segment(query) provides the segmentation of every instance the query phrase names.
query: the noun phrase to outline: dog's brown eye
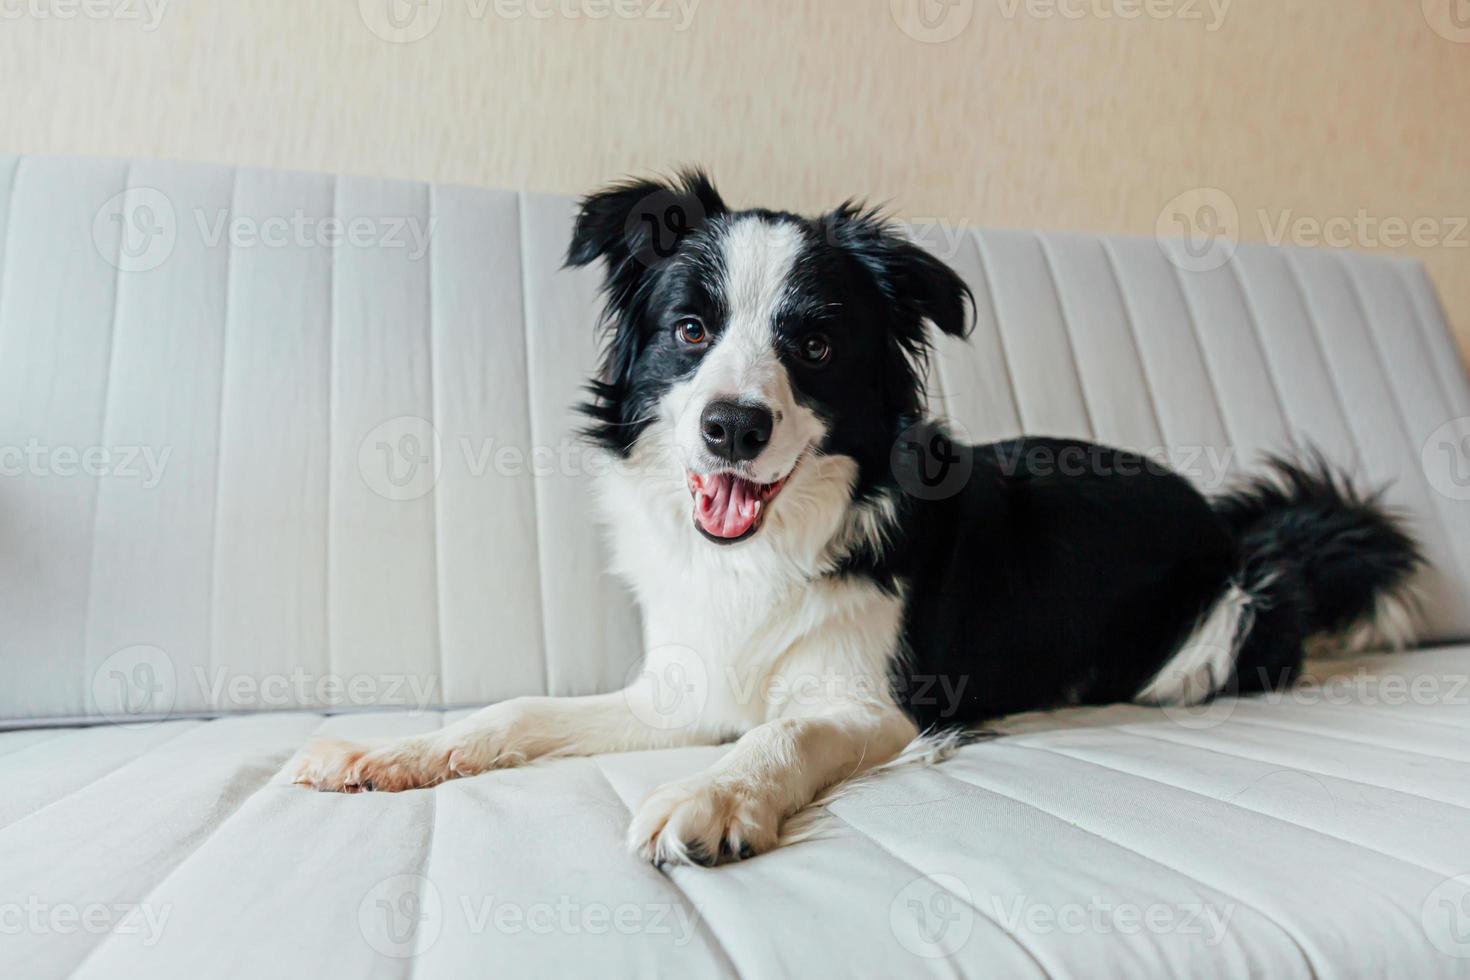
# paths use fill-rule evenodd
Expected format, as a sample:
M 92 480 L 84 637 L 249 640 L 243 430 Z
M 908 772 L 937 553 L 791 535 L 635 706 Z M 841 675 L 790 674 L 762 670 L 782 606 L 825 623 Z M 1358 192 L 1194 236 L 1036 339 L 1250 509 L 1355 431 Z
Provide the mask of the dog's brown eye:
M 832 353 L 832 347 L 827 338 L 819 334 L 812 334 L 804 338 L 800 343 L 799 350 L 803 359 L 813 365 L 825 363 Z
M 687 345 L 697 346 L 704 344 L 707 339 L 707 333 L 704 326 L 699 320 L 692 318 L 687 318 L 678 322 L 675 328 L 676 335 L 680 341 Z

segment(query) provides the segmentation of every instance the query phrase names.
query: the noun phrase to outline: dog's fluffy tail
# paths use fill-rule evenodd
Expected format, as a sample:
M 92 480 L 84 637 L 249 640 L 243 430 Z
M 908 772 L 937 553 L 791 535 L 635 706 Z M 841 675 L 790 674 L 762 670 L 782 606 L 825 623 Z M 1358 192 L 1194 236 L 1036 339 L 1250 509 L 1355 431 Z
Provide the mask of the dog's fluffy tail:
M 1293 680 L 1300 669 L 1304 648 L 1324 640 L 1356 650 L 1377 645 L 1400 647 L 1412 640 L 1414 619 L 1409 580 L 1423 561 L 1419 548 L 1398 519 L 1382 505 L 1379 494 L 1361 495 L 1317 453 L 1298 461 L 1272 456 L 1267 474 L 1214 501 L 1215 510 L 1235 534 L 1241 569 L 1239 581 L 1250 597 L 1251 614 L 1239 637 L 1234 679 L 1240 691 L 1278 689 Z

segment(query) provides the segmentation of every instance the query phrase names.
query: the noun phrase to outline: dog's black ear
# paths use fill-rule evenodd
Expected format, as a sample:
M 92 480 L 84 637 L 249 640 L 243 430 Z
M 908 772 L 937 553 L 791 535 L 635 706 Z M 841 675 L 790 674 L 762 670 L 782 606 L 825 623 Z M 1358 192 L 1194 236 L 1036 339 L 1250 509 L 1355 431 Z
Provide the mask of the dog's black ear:
M 945 334 L 962 337 L 968 333 L 974 300 L 970 288 L 949 266 L 913 242 L 878 210 L 848 202 L 822 218 L 827 239 L 850 253 L 872 276 L 885 299 L 891 304 L 896 318 L 895 326 L 905 343 L 923 344 L 920 325 L 925 319 Z
M 601 259 L 605 261 L 607 291 L 611 308 L 624 311 L 648 272 L 671 259 L 688 236 L 728 210 L 705 172 L 695 169 L 680 172 L 671 180 L 628 179 L 582 198 L 565 264 L 580 267 Z

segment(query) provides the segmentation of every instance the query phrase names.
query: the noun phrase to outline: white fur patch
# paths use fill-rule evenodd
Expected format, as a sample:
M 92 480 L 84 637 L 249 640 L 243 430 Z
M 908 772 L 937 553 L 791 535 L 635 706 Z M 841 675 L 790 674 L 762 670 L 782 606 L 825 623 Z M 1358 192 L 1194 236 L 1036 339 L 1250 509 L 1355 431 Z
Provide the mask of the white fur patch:
M 1252 595 L 1233 583 L 1174 655 L 1136 697 L 1137 701 L 1145 704 L 1186 706 L 1201 703 L 1216 693 L 1231 675 L 1240 646 L 1250 627 Z
M 768 446 L 751 465 L 750 478 L 761 483 L 775 482 L 788 474 L 806 449 L 825 435 L 825 425 L 811 410 L 800 404 L 776 345 L 775 322 L 790 287 L 790 276 L 806 244 L 798 226 L 748 216 L 728 227 L 721 241 L 723 275 L 717 285 L 728 315 L 713 346 L 690 379 L 672 387 L 663 400 L 663 413 L 672 419 L 682 465 L 699 473 L 714 468 L 706 453 L 701 430 L 701 414 L 710 402 L 723 399 L 767 407 L 776 421 Z
M 630 460 L 614 464 L 599 482 L 599 502 L 612 538 L 614 570 L 632 584 L 643 612 L 646 650 L 670 646 L 695 650 L 707 666 L 709 700 L 700 723 L 712 730 L 741 731 L 782 714 L 779 693 L 814 684 L 842 684 L 845 693 L 874 693 L 888 699 L 887 671 L 899 641 L 904 602 L 862 579 L 825 579 L 835 558 L 832 544 L 866 536 L 873 519 L 851 504 L 855 465 L 850 458 L 809 455 L 791 476 L 760 531 L 752 539 L 727 547 L 707 542 L 693 526 L 690 496 L 681 474 L 643 462 L 659 443 L 662 423 L 649 427 Z

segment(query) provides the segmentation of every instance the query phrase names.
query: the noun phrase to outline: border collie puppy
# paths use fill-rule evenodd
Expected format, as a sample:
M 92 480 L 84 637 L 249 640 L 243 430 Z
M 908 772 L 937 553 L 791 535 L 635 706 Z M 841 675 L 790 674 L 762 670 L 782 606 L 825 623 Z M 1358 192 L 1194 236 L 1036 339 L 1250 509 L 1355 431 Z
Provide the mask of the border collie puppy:
M 964 334 L 972 295 L 962 279 L 874 213 L 848 204 L 818 218 L 727 207 L 700 172 L 667 183 L 628 181 L 584 198 L 568 254 L 570 266 L 604 263 L 608 344 L 601 372 L 591 385 L 589 438 L 613 459 L 598 490 L 611 530 L 615 567 L 632 585 L 644 615 L 645 670 L 628 690 L 594 697 L 512 699 L 433 733 L 374 746 L 319 742 L 302 755 L 297 780 L 326 791 L 405 790 L 543 757 L 735 742 L 712 769 L 658 788 L 632 818 L 628 845 L 651 861 L 712 864 L 776 847 L 784 820 L 844 779 L 894 759 L 923 731 L 966 727 L 1018 711 L 1122 701 L 1180 705 L 1289 683 L 1302 663 L 1304 641 L 1370 623 L 1421 563 L 1416 546 L 1391 517 L 1319 463 L 1274 462 L 1270 473 L 1235 494 L 1212 500 L 1147 458 L 1083 442 L 1035 437 L 976 447 L 953 444 L 942 424 L 923 418 L 927 330 Z

